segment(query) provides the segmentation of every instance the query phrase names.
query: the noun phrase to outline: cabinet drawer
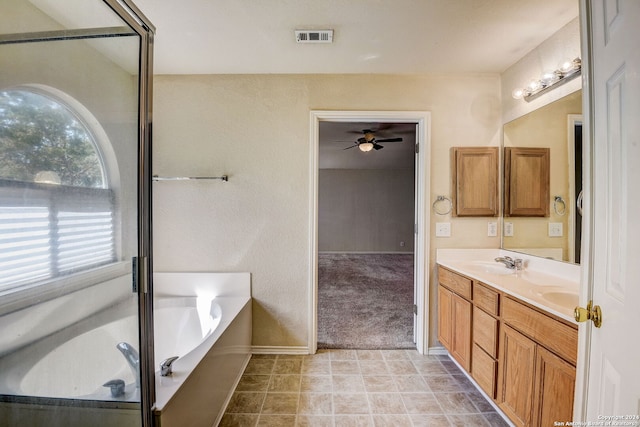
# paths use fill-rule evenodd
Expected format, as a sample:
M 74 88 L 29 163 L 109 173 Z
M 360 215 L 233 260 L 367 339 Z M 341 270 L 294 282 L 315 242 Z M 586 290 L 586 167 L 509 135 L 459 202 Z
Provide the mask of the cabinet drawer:
M 472 280 L 439 266 L 438 269 L 438 279 L 440 284 L 450 289 L 461 296 L 465 298 L 470 300 L 472 293 L 471 288 L 472 284 Z
M 511 299 L 507 297 L 502 300 L 502 321 L 508 324 L 568 361 L 575 365 L 577 358 L 577 344 L 578 334 L 577 329 L 551 317 L 537 310 Z
M 473 340 L 476 344 L 487 352 L 493 358 L 497 357 L 498 329 L 498 320 L 494 318 L 482 310 L 477 307 L 474 307 L 473 316 Z
M 477 282 L 474 282 L 473 287 L 473 296 L 474 304 L 481 308 L 487 312 L 495 316 L 499 316 L 499 293 L 488 288 Z
M 477 345 L 474 345 L 472 355 L 472 376 L 484 391 L 494 400 L 496 396 L 496 385 L 497 361 L 490 356 Z

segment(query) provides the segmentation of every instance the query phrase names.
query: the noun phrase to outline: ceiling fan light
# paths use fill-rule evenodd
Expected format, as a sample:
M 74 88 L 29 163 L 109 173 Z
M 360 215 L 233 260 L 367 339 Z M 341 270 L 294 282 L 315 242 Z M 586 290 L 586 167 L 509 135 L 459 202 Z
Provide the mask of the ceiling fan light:
M 364 152 L 367 152 L 372 150 L 374 146 L 374 144 L 370 142 L 363 142 L 358 145 L 359 149 Z

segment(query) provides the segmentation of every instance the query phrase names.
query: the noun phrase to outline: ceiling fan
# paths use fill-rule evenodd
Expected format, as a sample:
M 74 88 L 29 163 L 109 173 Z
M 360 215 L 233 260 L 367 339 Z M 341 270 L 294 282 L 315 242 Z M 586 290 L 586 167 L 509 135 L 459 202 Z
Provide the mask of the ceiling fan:
M 362 130 L 363 137 L 361 137 L 351 146 L 344 149 L 345 150 L 357 147 L 362 151 L 365 152 L 371 151 L 372 149 L 379 150 L 385 147 L 379 144 L 381 143 L 394 142 L 400 142 L 404 140 L 400 137 L 383 139 L 375 139 L 375 131 L 370 129 Z

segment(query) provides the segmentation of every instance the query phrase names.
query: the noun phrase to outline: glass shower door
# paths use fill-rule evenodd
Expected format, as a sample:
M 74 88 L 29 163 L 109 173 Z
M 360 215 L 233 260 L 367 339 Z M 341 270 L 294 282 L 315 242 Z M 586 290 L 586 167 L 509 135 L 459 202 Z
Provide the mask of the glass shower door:
M 152 425 L 150 412 L 154 391 L 150 269 L 149 192 L 149 112 L 151 27 L 128 1 L 104 0 L 4 0 L 0 6 L 0 425 L 123 426 Z

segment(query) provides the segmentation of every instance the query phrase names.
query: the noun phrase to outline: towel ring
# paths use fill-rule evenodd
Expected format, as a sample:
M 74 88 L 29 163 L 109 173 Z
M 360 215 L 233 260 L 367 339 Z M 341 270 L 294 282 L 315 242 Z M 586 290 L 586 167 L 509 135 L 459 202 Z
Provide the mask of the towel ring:
M 445 196 L 437 196 L 436 200 L 433 202 L 432 207 L 434 212 L 438 215 L 445 215 L 449 214 L 452 210 L 453 205 L 451 199 L 450 199 Z M 448 208 L 441 208 L 443 207 L 438 208 L 438 204 L 441 202 L 448 202 Z
M 566 213 L 566 203 L 561 196 L 556 196 L 555 195 L 553 204 L 554 210 L 554 211 L 557 215 L 562 216 Z M 561 204 L 561 207 L 558 206 Z

